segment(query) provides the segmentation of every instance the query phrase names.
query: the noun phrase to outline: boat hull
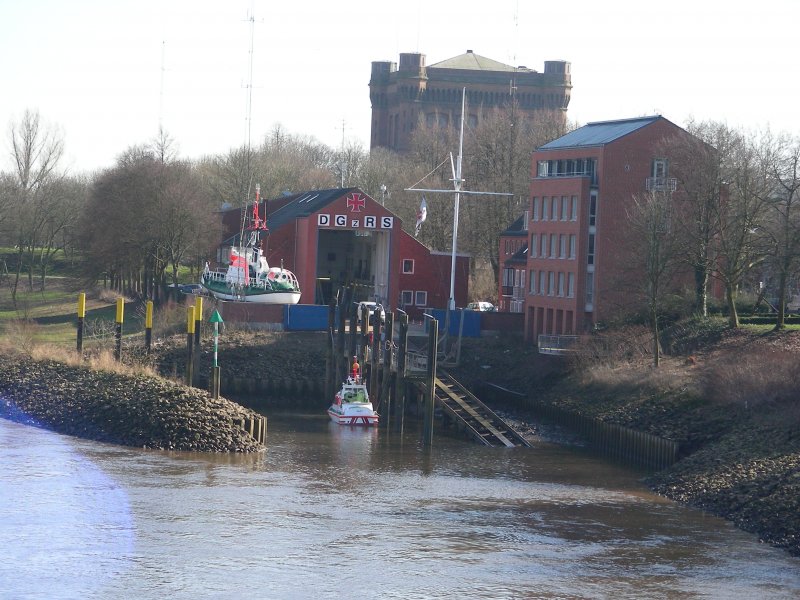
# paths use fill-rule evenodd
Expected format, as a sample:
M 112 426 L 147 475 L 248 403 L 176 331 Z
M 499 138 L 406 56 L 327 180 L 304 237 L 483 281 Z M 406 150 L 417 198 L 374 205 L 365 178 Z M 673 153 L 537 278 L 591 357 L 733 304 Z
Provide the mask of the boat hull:
M 233 293 L 229 287 L 221 285 L 215 282 L 210 282 L 203 280 L 201 284 L 205 290 L 216 298 L 223 300 L 227 300 L 242 301 L 251 303 L 268 304 L 288 304 L 293 305 L 298 303 L 301 295 L 301 291 L 289 290 L 267 290 L 263 288 L 247 287 L 242 290 L 242 293 L 238 294 Z
M 340 425 L 365 426 L 378 426 L 379 417 L 373 410 L 372 414 L 348 414 L 345 412 L 338 412 L 334 407 L 328 408 L 328 414 L 332 421 Z

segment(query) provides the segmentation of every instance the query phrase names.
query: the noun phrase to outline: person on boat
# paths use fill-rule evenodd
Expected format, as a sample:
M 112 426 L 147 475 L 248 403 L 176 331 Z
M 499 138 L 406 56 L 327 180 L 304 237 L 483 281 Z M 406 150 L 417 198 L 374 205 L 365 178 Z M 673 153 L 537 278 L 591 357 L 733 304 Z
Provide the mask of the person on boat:
M 353 362 L 351 370 L 353 380 L 357 382 L 359 381 L 360 366 L 357 360 L 357 356 L 353 356 Z

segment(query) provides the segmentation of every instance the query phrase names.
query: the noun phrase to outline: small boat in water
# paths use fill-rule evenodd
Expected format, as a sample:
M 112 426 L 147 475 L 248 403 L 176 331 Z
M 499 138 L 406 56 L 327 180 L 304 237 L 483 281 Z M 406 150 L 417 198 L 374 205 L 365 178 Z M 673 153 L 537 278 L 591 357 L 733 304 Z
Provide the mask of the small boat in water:
M 375 412 L 366 387 L 358 373 L 357 363 L 354 363 L 353 373 L 349 376 L 335 396 L 334 401 L 327 411 L 332 421 L 342 425 L 358 425 L 369 426 L 378 424 L 379 414 Z

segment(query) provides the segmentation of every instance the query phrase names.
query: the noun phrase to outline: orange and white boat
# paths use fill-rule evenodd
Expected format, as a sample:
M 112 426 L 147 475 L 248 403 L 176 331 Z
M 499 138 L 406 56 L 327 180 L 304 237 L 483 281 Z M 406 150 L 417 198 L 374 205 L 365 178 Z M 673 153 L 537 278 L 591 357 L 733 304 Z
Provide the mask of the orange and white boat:
M 356 373 L 356 375 L 350 375 L 336 394 L 333 402 L 327 411 L 332 421 L 342 425 L 372 426 L 378 424 L 379 416 L 375 411 L 369 398 L 367 387 Z

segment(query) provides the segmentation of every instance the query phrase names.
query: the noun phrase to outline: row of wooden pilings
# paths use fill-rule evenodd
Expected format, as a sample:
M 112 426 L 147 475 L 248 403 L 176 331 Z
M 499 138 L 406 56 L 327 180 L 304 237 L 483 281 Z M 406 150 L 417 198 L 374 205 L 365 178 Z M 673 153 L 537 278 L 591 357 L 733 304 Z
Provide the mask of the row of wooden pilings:
M 681 446 L 678 442 L 616 424 L 603 422 L 595 418 L 549 404 L 533 401 L 523 394 L 502 388 L 493 384 L 485 384 L 482 393 L 492 399 L 517 406 L 522 405 L 538 417 L 564 427 L 584 439 L 593 450 L 615 461 L 630 465 L 647 469 L 658 470 L 666 468 L 678 461 Z
M 257 443 L 266 444 L 267 418 L 262 415 L 255 415 L 254 417 L 248 418 L 233 419 L 232 422 L 252 437 Z
M 649 469 L 658 470 L 666 468 L 678 461 L 679 447 L 678 442 L 616 424 L 604 422 L 594 418 L 546 404 L 538 404 L 534 410 L 542 416 L 569 429 L 582 437 L 596 450 L 601 454 L 616 461 Z
M 372 318 L 372 331 L 370 331 L 370 317 L 367 307 L 353 300 L 355 291 L 351 288 L 342 288 L 329 302 L 328 333 L 325 380 L 325 398 L 332 399 L 341 384 L 353 369 L 353 362 L 358 363 L 358 370 L 368 383 L 368 391 L 375 410 L 381 414 L 381 427 L 402 433 L 409 400 L 415 398 L 422 411 L 423 420 L 422 441 L 425 446 L 432 446 L 438 325 L 438 321 L 428 315 L 427 371 L 416 376 L 409 374 L 407 368 L 409 319 L 405 312 L 398 309 L 396 320 L 394 314 L 377 307 Z M 395 324 L 398 328 L 397 342 L 395 342 Z M 360 332 L 356 325 L 360 317 Z

